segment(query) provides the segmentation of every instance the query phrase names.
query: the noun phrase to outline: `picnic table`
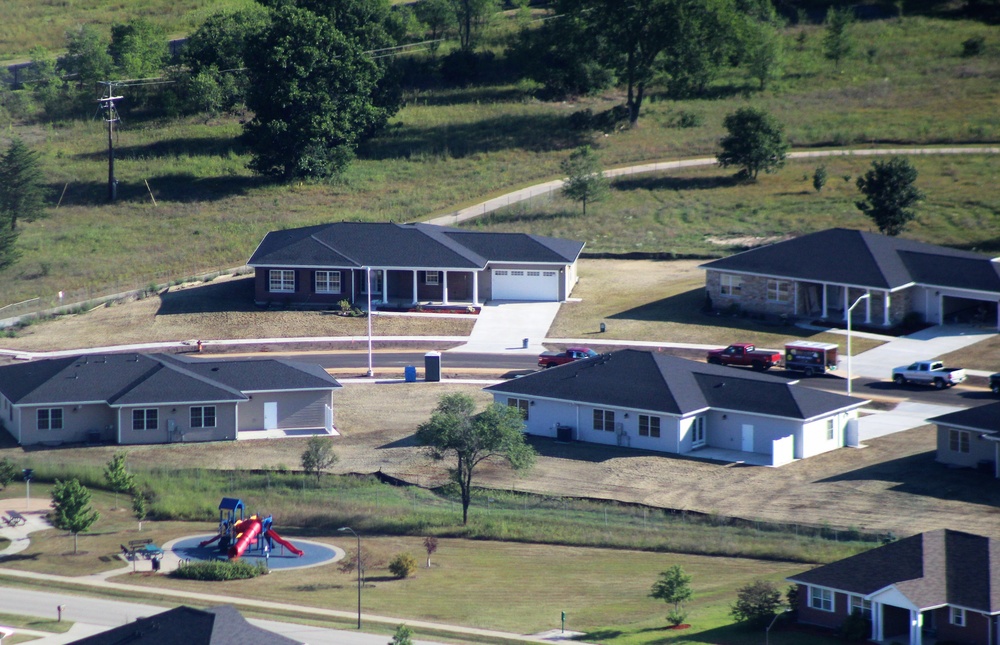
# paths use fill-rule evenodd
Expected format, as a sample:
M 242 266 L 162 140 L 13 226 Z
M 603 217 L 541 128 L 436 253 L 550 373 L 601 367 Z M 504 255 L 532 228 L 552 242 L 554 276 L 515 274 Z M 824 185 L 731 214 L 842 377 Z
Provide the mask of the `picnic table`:
M 136 549 L 136 552 L 141 554 L 144 558 L 148 559 L 156 557 L 161 557 L 164 553 L 162 548 L 152 543 L 147 543 L 142 548 Z
M 15 527 L 26 523 L 26 518 L 18 512 L 14 510 L 6 510 L 6 515 L 1 520 L 8 526 Z

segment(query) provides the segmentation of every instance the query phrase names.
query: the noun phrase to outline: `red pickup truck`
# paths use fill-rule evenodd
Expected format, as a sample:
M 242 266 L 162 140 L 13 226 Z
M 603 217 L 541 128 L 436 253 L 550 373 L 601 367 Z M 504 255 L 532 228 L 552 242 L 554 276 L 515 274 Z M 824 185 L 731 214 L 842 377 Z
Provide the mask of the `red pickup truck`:
M 554 352 L 550 351 L 544 352 L 539 356 L 538 363 L 538 367 L 548 368 L 581 359 L 593 357 L 599 355 L 593 350 L 586 347 L 569 347 L 563 352 Z
M 707 362 L 712 364 L 749 366 L 758 371 L 764 371 L 775 365 L 780 364 L 781 358 L 781 353 L 773 350 L 757 350 L 753 344 L 743 343 L 735 343 L 724 349 L 710 350 L 707 356 Z

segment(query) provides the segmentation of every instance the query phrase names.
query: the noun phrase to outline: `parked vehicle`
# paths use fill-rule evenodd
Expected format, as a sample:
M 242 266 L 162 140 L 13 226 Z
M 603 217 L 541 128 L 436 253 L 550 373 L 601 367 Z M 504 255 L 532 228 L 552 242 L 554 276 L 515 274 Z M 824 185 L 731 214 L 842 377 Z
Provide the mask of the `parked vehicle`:
M 991 391 L 995 394 L 1000 395 L 1000 373 L 993 373 L 989 378 L 989 383 Z
M 810 377 L 814 375 L 837 369 L 837 354 L 840 347 L 836 344 L 811 341 L 796 341 L 785 344 L 784 353 L 784 367 L 788 370 L 803 372 L 805 377 Z
M 587 347 L 569 347 L 563 352 L 557 352 L 547 351 L 540 354 L 538 361 L 538 367 L 548 368 L 578 360 L 598 356 L 597 352 Z
M 963 382 L 966 378 L 965 370 L 961 368 L 946 368 L 940 360 L 926 360 L 915 362 L 907 366 L 896 367 L 892 371 L 892 378 L 895 383 L 900 385 L 912 382 L 935 386 L 938 390 Z
M 707 356 L 707 362 L 712 364 L 749 366 L 758 371 L 764 371 L 781 362 L 781 353 L 774 350 L 757 350 L 753 344 L 745 343 L 735 343 L 724 349 L 710 350 Z

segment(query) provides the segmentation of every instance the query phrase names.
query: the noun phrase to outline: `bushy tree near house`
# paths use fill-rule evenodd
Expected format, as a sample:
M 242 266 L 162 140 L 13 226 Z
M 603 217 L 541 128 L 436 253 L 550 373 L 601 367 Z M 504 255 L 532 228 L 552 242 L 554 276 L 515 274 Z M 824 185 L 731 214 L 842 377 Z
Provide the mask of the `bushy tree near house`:
M 333 442 L 330 437 L 318 436 L 309 437 L 306 448 L 301 456 L 301 466 L 306 473 L 315 475 L 318 483 L 323 472 L 337 463 L 340 459 L 333 449 Z
M 659 578 L 653 585 L 650 593 L 650 597 L 661 600 L 668 604 L 673 605 L 667 616 L 668 622 L 675 626 L 682 624 L 688 615 L 683 609 L 683 603 L 689 600 L 694 595 L 690 585 L 692 576 L 686 574 L 680 565 L 675 565 L 660 573 Z
M 881 233 L 892 236 L 898 235 L 904 231 L 908 223 L 916 217 L 914 206 L 925 196 L 915 185 L 918 173 L 908 160 L 902 157 L 893 157 L 888 160 L 874 160 L 872 166 L 864 175 L 858 178 L 856 184 L 865 198 L 856 202 L 856 207 L 872 219 Z
M 743 176 L 756 181 L 759 172 L 772 173 L 784 165 L 788 147 L 781 124 L 763 109 L 744 107 L 726 116 L 723 123 L 728 133 L 720 142 L 721 150 L 717 156 L 718 162 L 723 168 L 732 166 L 739 167 Z
M 115 493 L 115 508 L 117 508 L 119 493 L 125 493 L 132 492 L 135 486 L 135 478 L 127 469 L 127 452 L 123 451 L 117 451 L 107 463 L 103 474 L 105 481 L 110 489 Z
M 757 626 L 766 624 L 778 611 L 782 605 L 781 594 L 774 584 L 768 581 L 758 579 L 738 589 L 736 602 L 731 606 L 731 614 L 735 620 Z

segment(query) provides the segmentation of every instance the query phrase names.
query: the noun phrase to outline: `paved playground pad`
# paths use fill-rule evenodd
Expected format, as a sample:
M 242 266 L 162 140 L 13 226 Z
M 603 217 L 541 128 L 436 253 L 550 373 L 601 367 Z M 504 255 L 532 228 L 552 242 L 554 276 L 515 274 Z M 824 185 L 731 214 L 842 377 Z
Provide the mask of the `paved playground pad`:
M 344 550 L 314 541 L 295 539 L 290 541 L 304 553 L 300 557 L 276 543 L 267 555 L 257 549 L 248 549 L 239 559 L 252 563 L 265 562 L 270 570 L 297 569 L 316 566 L 338 561 L 345 556 Z M 187 560 L 195 561 L 228 560 L 227 555 L 215 543 L 202 547 L 200 543 L 214 536 L 211 534 L 181 538 L 170 543 L 163 548 L 182 561 Z

